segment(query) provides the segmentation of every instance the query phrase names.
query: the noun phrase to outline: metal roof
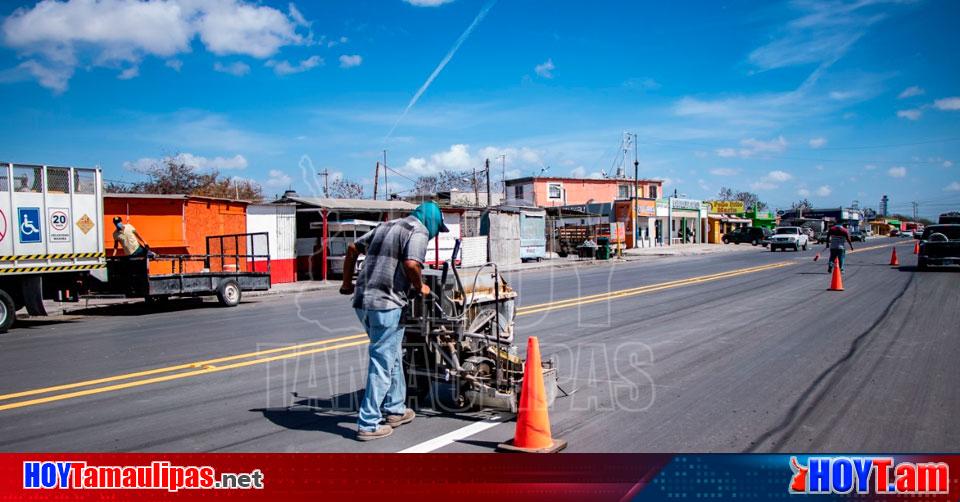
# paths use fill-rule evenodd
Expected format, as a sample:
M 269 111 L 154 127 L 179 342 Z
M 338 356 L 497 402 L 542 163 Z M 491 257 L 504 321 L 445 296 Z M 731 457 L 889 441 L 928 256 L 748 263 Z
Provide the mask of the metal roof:
M 292 196 L 287 196 L 274 202 L 276 203 L 295 202 L 306 206 L 337 211 L 371 212 L 396 211 L 414 210 L 417 206 L 406 201 L 394 200 L 348 199 Z
M 193 199 L 208 200 L 238 203 L 251 204 L 251 201 L 206 196 L 200 195 L 176 194 L 155 194 L 133 193 L 104 193 L 104 198 L 127 198 L 150 199 L 188 200 Z

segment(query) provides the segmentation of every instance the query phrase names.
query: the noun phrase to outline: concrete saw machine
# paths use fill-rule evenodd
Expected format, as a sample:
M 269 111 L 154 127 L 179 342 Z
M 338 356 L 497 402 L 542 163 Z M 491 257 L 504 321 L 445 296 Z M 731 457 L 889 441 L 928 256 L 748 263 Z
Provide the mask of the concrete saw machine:
M 405 335 L 403 344 L 408 403 L 415 408 L 426 402 L 439 411 L 456 412 L 488 409 L 517 412 L 525 364 L 514 342 L 514 323 L 517 294 L 499 273 L 496 264 L 488 263 L 463 277 L 455 264 L 461 242 L 457 240 L 451 258 L 442 264 L 442 270 L 423 270 L 423 280 L 431 289 L 430 295 L 412 298 L 404 310 Z M 555 362 L 547 360 L 542 362 L 543 375 L 548 405 L 556 398 L 558 374 Z

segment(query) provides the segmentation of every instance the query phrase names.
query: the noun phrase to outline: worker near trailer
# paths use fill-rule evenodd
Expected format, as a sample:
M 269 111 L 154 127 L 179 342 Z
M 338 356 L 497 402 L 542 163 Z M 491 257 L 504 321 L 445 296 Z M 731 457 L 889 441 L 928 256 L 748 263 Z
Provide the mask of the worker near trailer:
M 365 441 L 391 436 L 394 428 L 410 422 L 415 418 L 415 412 L 405 406 L 406 383 L 403 374 L 401 344 L 404 332 L 401 319 L 402 308 L 407 304 L 408 291 L 425 296 L 430 294 L 430 288 L 423 283 L 421 275 L 429 240 L 448 230 L 444 224 L 439 206 L 433 202 L 425 202 L 417 207 L 409 216 L 385 222 L 365 234 L 349 245 L 345 259 L 341 295 L 353 294 L 353 306 L 370 339 L 368 373 L 365 396 L 359 407 L 357 440 Z M 365 261 L 354 286 L 353 275 L 358 254 L 365 254 Z M 381 425 L 384 414 L 386 423 Z
M 130 257 L 140 257 L 148 255 L 148 247 L 145 241 L 139 234 L 133 225 L 129 223 L 124 224 L 120 216 L 113 217 L 113 222 L 116 228 L 113 234 L 114 242 L 113 253 L 116 257 L 118 247 L 122 247 L 124 254 Z
M 846 249 L 844 248 L 848 243 L 852 251 L 853 249 L 852 240 L 849 231 L 839 223 L 831 226 L 827 233 L 827 242 L 826 247 L 830 248 L 830 254 L 828 266 L 828 271 L 832 272 L 835 260 L 839 263 L 840 271 L 844 271 Z

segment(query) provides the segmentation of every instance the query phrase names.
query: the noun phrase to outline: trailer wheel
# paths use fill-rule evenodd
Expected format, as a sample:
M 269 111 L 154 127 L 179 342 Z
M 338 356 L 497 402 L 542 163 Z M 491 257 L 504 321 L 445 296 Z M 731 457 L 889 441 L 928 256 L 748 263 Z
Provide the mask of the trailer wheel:
M 242 294 L 239 285 L 236 281 L 231 279 L 221 282 L 218 289 L 217 294 L 218 299 L 221 304 L 226 307 L 236 307 L 240 302 Z
M 2 290 L 0 290 L 0 333 L 5 333 L 14 323 L 16 316 L 16 307 L 13 300 L 9 294 Z

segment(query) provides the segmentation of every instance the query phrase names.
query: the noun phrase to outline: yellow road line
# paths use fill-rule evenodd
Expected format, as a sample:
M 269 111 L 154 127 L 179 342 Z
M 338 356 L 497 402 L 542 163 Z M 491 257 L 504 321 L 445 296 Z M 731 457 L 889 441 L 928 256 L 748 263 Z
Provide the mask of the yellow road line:
M 2 411 L 163 382 L 208 374 L 338 349 L 368 344 L 365 333 L 229 356 L 79 382 L 0 395 L 0 401 L 101 384 L 178 371 L 182 372 L 61 394 L 0 405 Z M 688 285 L 714 281 L 788 266 L 801 263 L 797 261 L 783 262 L 649 285 L 645 286 L 534 305 L 518 309 L 518 316 L 633 296 Z M 299 349 L 345 341 L 356 340 L 351 342 L 332 345 L 303 351 Z M 249 360 L 220 366 L 214 364 L 249 358 Z M 896 243 L 857 250 L 863 251 L 896 245 Z M 281 353 L 285 353 L 268 357 L 259 356 Z
M 165 367 L 90 380 L 7 394 L 0 395 L 0 401 L 40 394 L 83 387 L 169 372 L 201 368 L 219 363 L 257 357 L 280 352 L 298 350 L 303 348 L 361 338 L 367 338 L 365 333 L 343 337 L 253 352 L 217 358 L 208 360 Z
M 266 358 L 255 359 L 222 366 L 207 366 L 201 369 L 129 382 L 78 391 L 0 405 L 0 411 L 8 410 L 96 394 L 185 378 L 215 373 L 273 361 L 285 359 L 367 344 L 369 340 L 358 341 L 287 354 L 283 354 Z

